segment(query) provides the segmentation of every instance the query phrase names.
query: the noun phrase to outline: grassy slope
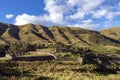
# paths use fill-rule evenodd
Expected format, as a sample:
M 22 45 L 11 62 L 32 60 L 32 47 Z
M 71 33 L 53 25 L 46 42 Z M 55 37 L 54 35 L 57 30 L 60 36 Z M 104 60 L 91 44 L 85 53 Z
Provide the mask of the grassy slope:
M 6 44 L 8 42 L 4 42 L 6 41 L 1 38 L 0 39 L 0 44 Z
M 108 71 L 103 71 L 105 72 L 101 74 L 101 73 L 95 71 L 96 67 L 95 65 L 81 65 L 80 63 L 72 61 L 69 62 L 67 61 L 68 62 L 64 61 L 66 62 L 60 61 L 31 61 L 33 62 L 17 61 L 19 62 L 13 61 L 6 62 L 4 61 L 0 61 L 1 66 L 0 67 L 0 73 L 1 71 L 0 75 L 2 74 L 6 76 L 4 76 L 0 77 L 0 80 L 104 80 L 102 79 L 107 80 L 120 80 L 120 73 L 116 74 L 111 74 L 106 72 Z
M 59 31 L 59 27 L 52 27 L 48 29 L 51 31 L 51 32 L 54 38 L 54 41 L 61 42 L 65 43 L 63 44 L 68 44 L 69 43 L 67 39 L 64 35 L 65 34 L 63 34 Z
M 18 40 L 10 34 L 10 28 L 9 28 L 7 29 L 6 30 L 1 37 L 7 41 L 13 42 Z
M 19 31 L 17 26 L 10 24 L 8 24 L 0 23 L 0 33 L 1 39 L 5 42 L 11 42 L 18 41 L 20 39 L 17 37 L 20 37 L 16 34 L 18 34 L 18 30 Z
M 112 39 L 100 34 L 99 32 L 85 29 L 74 27 L 57 26 L 50 27 L 50 28 L 39 25 L 32 24 L 28 24 L 20 26 L 17 26 L 9 24 L 0 23 L 0 30 L 1 42 L 5 42 L 18 41 L 24 41 L 38 43 L 38 42 L 40 43 L 44 43 L 46 44 L 50 42 L 61 42 L 65 44 L 72 44 L 76 46 L 80 46 L 84 47 L 82 46 L 98 45 L 104 45 L 119 46 L 120 44 L 120 42 L 116 41 L 117 40 Z
M 42 43 L 47 42 L 47 39 L 44 37 L 43 37 L 41 33 L 38 32 L 42 29 L 40 29 L 39 30 L 35 28 L 37 27 L 32 24 L 25 24 L 27 25 L 19 26 L 20 31 L 19 34 L 21 41 L 25 41 L 34 42 L 38 42 Z M 40 28 L 40 26 L 38 27 Z
M 100 31 L 101 33 L 111 38 L 113 38 L 120 41 L 120 27 L 113 27 L 115 28 L 111 28 L 104 30 Z

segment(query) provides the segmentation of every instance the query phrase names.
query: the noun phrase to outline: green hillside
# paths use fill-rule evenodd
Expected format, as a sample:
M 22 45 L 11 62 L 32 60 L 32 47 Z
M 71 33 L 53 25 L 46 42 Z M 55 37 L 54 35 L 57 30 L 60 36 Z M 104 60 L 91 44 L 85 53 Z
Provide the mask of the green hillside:
M 102 34 L 107 36 L 111 38 L 113 38 L 120 41 L 120 27 L 112 27 L 114 28 L 110 28 L 105 30 L 100 31 L 101 33 Z
M 41 25 L 29 24 L 18 26 L 17 26 L 10 24 L 0 23 L 0 43 L 9 43 L 19 41 L 17 42 L 21 41 L 33 43 L 39 43 L 44 44 L 60 42 L 66 44 L 66 45 L 68 44 L 76 46 L 84 47 L 85 46 L 92 46 L 96 45 L 109 46 L 118 46 L 118 47 L 120 46 L 120 42 L 118 41 L 119 37 L 118 39 L 115 35 L 115 39 L 113 39 L 114 37 L 107 37 L 108 35 L 107 36 L 103 35 L 103 33 L 110 34 L 106 31 L 101 31 L 101 33 L 96 31 L 85 29 L 80 28 L 76 27 L 59 26 L 46 27 Z M 115 34 L 118 36 L 118 33 Z M 117 40 L 115 40 L 116 38 Z

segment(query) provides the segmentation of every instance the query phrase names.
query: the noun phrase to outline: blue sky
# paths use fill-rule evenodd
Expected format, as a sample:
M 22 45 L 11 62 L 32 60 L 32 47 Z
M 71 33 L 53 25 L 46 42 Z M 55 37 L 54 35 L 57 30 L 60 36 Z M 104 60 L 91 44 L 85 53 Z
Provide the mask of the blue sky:
M 109 28 L 115 26 L 120 26 L 120 0 L 0 0 L 0 22 L 10 23 L 13 24 L 17 25 L 21 25 L 29 23 L 38 24 L 44 25 L 49 27 L 50 26 L 57 25 L 72 26 L 90 29 L 97 30 L 99 30 Z

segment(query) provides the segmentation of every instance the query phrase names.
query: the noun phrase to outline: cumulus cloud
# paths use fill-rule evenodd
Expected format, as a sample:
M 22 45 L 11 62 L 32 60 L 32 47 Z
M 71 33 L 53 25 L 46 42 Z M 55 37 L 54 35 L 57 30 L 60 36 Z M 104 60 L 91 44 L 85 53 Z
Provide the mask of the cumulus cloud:
M 96 30 L 99 26 L 99 24 L 95 24 L 92 23 L 88 24 L 75 24 L 72 26 L 76 27 L 79 27 L 89 29 Z
M 106 15 L 106 19 L 111 20 L 113 20 L 116 16 L 120 15 L 120 12 L 110 12 Z
M 17 25 L 21 25 L 29 23 L 39 24 L 39 20 L 40 20 L 39 16 L 29 15 L 25 13 L 21 15 L 18 15 L 15 20 L 15 24 Z
M 21 14 L 20 13 L 17 17 L 16 15 L 15 22 L 16 25 L 21 25 L 29 23 L 40 24 L 47 26 L 56 25 L 67 25 L 80 27 L 84 28 L 95 29 L 99 26 L 100 26 L 101 23 L 94 23 L 96 19 L 102 20 L 100 19 L 109 20 L 113 20 L 115 17 L 120 15 L 120 9 L 116 9 L 116 7 L 120 7 L 120 2 L 118 3 L 116 4 L 118 5 L 112 6 L 108 4 L 106 5 L 102 3 L 104 3 L 108 0 L 91 0 L 93 1 L 87 0 L 44 0 L 45 7 L 44 8 L 45 13 L 44 14 L 36 15 L 30 15 L 25 13 Z
M 61 4 L 60 6 L 59 3 L 55 0 L 46 0 L 44 1 L 45 5 L 45 6 L 44 10 L 48 13 L 45 14 L 36 16 L 37 15 L 30 15 L 25 13 L 17 16 L 15 20 L 15 24 L 18 25 L 22 25 L 28 23 L 40 24 L 44 25 L 48 24 L 46 25 L 53 24 L 58 24 L 59 25 L 60 24 L 61 25 L 65 23 L 64 18 L 63 14 L 64 16 L 64 11 L 67 11 L 63 9 L 65 9 L 65 6 Z
M 38 24 L 47 25 L 51 24 L 50 23 L 48 15 L 42 15 L 44 16 L 38 15 L 39 16 L 31 15 L 25 13 L 21 15 L 18 15 L 15 20 L 15 24 L 17 25 L 21 25 L 29 23 Z
M 79 11 L 77 12 L 73 15 L 70 15 L 70 18 L 75 20 L 78 19 L 84 18 L 85 14 L 85 12 L 80 11 L 82 12 Z
M 10 19 L 14 17 L 14 15 L 12 14 L 7 14 L 4 16 L 8 19 Z
M 106 6 L 99 7 L 101 8 L 90 12 L 91 13 L 93 18 L 104 18 L 111 21 L 112 20 L 117 16 L 119 16 L 120 15 L 120 11 L 118 10 L 119 6 L 119 2 L 118 5 L 114 6 L 109 5 L 108 7 L 108 5 Z M 117 9 L 117 7 L 118 7 L 118 8 Z
M 49 13 L 48 16 L 51 21 L 51 22 L 56 23 L 62 23 L 63 21 L 63 20 L 64 6 L 62 5 L 57 4 L 57 1 L 55 0 L 45 0 L 45 5 L 46 5 L 44 9 Z
M 69 17 L 73 19 L 78 19 L 86 17 L 84 16 L 86 15 L 90 12 L 89 11 L 93 10 L 99 6 L 101 4 L 103 4 L 101 3 L 105 1 L 103 0 L 91 0 L 93 1 L 85 0 L 75 0 L 75 2 L 72 1 L 74 0 L 68 0 L 68 4 L 74 6 L 75 6 L 77 7 L 77 11 Z
M 91 0 L 93 1 L 85 0 L 68 0 L 67 4 L 73 7 L 74 6 L 78 7 L 79 10 L 77 11 L 82 10 L 84 10 L 86 13 L 86 11 L 90 11 L 90 10 L 94 9 L 104 2 L 106 0 Z
M 95 30 L 99 28 L 100 25 L 92 22 L 94 21 L 90 19 L 86 19 L 88 20 L 83 20 L 79 21 L 82 23 L 70 24 L 67 26 L 75 27 L 79 27 L 89 29 Z
M 91 12 L 93 17 L 96 18 L 100 18 L 104 17 L 107 13 L 108 11 L 104 9 L 100 9 L 100 10 L 93 11 Z

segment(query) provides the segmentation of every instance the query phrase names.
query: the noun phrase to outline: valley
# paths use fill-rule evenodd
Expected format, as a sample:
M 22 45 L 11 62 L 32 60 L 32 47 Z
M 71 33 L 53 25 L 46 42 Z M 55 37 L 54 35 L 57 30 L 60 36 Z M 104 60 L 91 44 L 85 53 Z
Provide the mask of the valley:
M 19 26 L 5 23 L 0 23 L 0 65 L 1 63 L 0 70 L 0 80 L 80 80 L 78 79 L 87 80 L 85 79 L 92 80 L 102 80 L 104 77 L 104 80 L 108 80 L 110 79 L 114 80 L 118 80 L 120 79 L 119 74 L 120 76 L 120 42 L 119 37 L 120 39 L 119 32 L 120 28 L 110 29 L 99 31 L 90 30 L 76 27 L 58 26 L 47 27 L 40 25 L 32 24 L 28 24 Z

